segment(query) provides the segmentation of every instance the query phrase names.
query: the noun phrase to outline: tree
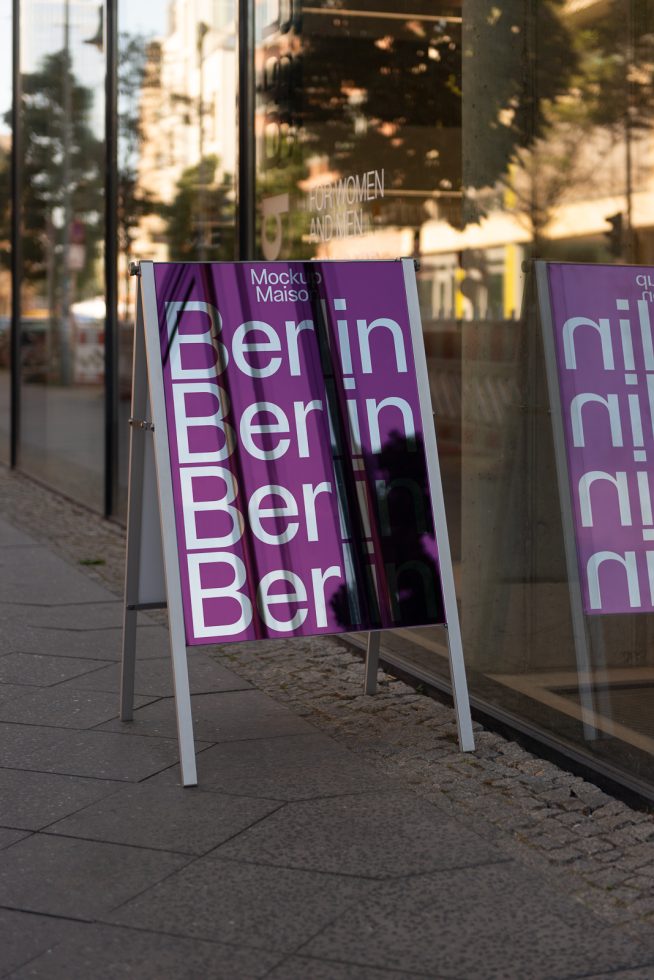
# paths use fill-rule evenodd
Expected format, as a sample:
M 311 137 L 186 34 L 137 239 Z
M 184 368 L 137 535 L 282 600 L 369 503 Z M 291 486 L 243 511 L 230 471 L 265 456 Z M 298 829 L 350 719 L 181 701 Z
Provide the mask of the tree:
M 9 269 L 11 265 L 11 166 L 10 155 L 11 137 L 0 137 L 0 268 Z
M 92 131 L 90 120 L 93 103 L 93 92 L 78 81 L 73 72 L 71 53 L 65 49 L 45 56 L 37 71 L 23 75 L 22 129 L 23 137 L 23 159 L 21 193 L 23 231 L 23 276 L 28 281 L 36 282 L 45 279 L 47 272 L 51 274 L 55 309 L 60 305 L 62 285 L 68 273 L 64 268 L 64 259 L 73 221 L 80 222 L 84 226 L 86 258 L 79 277 L 81 282 L 90 280 L 102 230 L 103 200 L 103 143 Z
M 519 151 L 533 145 L 546 126 L 544 104 L 565 92 L 576 61 L 570 34 L 559 15 L 564 0 L 541 0 L 537 3 L 514 0 L 466 5 L 462 23 L 460 3 L 439 4 L 440 19 L 429 0 L 414 0 L 405 18 L 399 20 L 396 0 L 359 4 L 370 11 L 366 17 L 349 17 L 346 0 L 334 0 L 317 15 L 305 12 L 294 26 L 299 38 L 269 40 L 271 56 L 277 53 L 277 71 L 263 70 L 259 85 L 262 108 L 272 122 L 289 129 L 295 150 L 286 167 L 291 171 L 314 156 L 328 158 L 330 172 L 343 175 L 384 169 L 386 189 L 397 193 L 376 204 L 383 212 L 383 224 L 421 224 L 433 211 L 435 195 L 439 215 L 455 225 L 478 219 L 483 212 L 475 203 L 464 213 L 461 205 L 471 191 L 495 186 Z M 540 50 L 534 49 L 536 30 Z
M 385 168 L 393 186 L 402 189 L 432 188 L 461 189 L 460 145 L 461 111 L 461 48 L 460 25 L 429 19 L 421 22 L 418 34 L 410 14 L 405 21 L 380 22 L 371 29 L 367 18 L 360 26 L 352 20 L 346 30 L 325 28 L 325 17 L 306 28 L 302 51 L 302 98 L 297 115 L 304 129 L 303 140 L 306 155 L 329 154 L 331 166 L 342 173 Z M 431 4 L 413 4 L 411 9 L 423 7 L 431 15 Z
M 641 0 L 625 0 L 613 3 L 590 22 L 571 33 L 573 53 L 565 91 L 539 100 L 540 126 L 531 144 L 517 149 L 512 158 L 513 166 L 503 180 L 515 199 L 515 211 L 530 227 L 533 254 L 557 256 L 557 245 L 546 239 L 546 227 L 556 207 L 583 194 L 584 198 L 614 196 L 617 188 L 624 194 L 626 215 L 629 220 L 634 181 L 638 176 L 631 148 L 650 131 L 654 114 L 654 88 L 652 81 L 654 58 L 654 10 Z M 598 243 L 587 243 L 579 258 L 608 260 L 617 257 Z M 622 242 L 627 255 L 631 250 L 628 219 Z M 604 159 L 612 161 L 608 168 L 603 166 Z
M 464 137 L 465 144 L 463 170 L 466 189 L 492 188 L 524 149 L 529 149 L 544 133 L 548 124 L 546 107 L 568 91 L 578 60 L 572 33 L 560 16 L 564 0 L 544 0 L 536 3 L 523 0 L 503 0 L 495 5 L 475 4 L 465 18 L 463 39 Z
M 171 260 L 176 261 L 201 260 L 212 261 L 233 261 L 235 245 L 235 210 L 233 196 L 233 177 L 220 171 L 218 158 L 212 155 L 203 158 L 199 163 L 184 170 L 176 186 L 176 194 L 171 204 L 164 207 L 163 211 L 166 221 Z
M 95 260 L 103 228 L 103 143 L 94 134 L 91 125 L 93 92 L 78 81 L 74 74 L 70 48 L 44 56 L 37 71 L 22 76 L 21 126 L 23 147 L 20 192 L 22 229 L 23 282 L 45 289 L 38 302 L 48 308 L 50 319 L 49 339 L 54 343 L 48 360 L 50 369 L 63 385 L 72 382 L 71 327 L 70 309 L 76 292 L 96 292 Z
M 160 43 L 155 41 L 148 42 L 144 36 L 121 33 L 119 40 L 118 88 L 118 250 L 123 253 L 126 274 L 129 278 L 129 265 L 133 255 L 133 246 L 136 230 L 143 217 L 156 211 L 159 204 L 151 193 L 139 185 L 138 166 L 143 137 L 141 101 L 144 90 L 150 85 L 157 84 L 151 69 L 160 62 Z
M 654 69 L 654 8 L 649 0 L 619 0 L 610 5 L 607 12 L 579 34 L 579 44 L 583 59 L 583 96 L 588 117 L 597 125 L 612 128 L 622 128 L 626 121 L 634 131 L 650 129 L 654 115 L 654 87 L 652 80 Z

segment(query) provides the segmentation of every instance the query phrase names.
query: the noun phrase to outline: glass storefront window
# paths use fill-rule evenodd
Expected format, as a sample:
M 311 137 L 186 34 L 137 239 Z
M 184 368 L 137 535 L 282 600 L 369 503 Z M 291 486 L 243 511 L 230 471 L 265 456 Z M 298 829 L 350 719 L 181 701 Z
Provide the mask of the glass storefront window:
M 535 5 L 499 4 L 490 19 L 476 3 L 464 3 L 463 118 L 464 225 L 458 243 L 462 322 L 461 495 L 462 556 L 460 587 L 467 655 L 475 693 L 523 723 L 583 752 L 605 768 L 651 783 L 654 776 L 654 742 L 649 718 L 653 702 L 650 644 L 651 615 L 587 617 L 591 669 L 581 672 L 575 659 L 568 584 L 538 308 L 533 298 L 532 258 L 578 262 L 651 263 L 653 243 L 651 213 L 654 189 L 650 135 L 654 118 L 652 7 L 637 0 L 576 3 L 553 1 Z M 440 226 L 425 228 L 432 253 L 441 254 Z M 583 719 L 582 704 L 594 704 L 594 719 Z
M 26 472 L 101 510 L 104 481 L 104 208 L 104 97 L 105 67 L 102 6 L 88 0 L 28 0 L 21 7 L 21 70 L 22 78 L 21 127 L 23 135 L 20 183 L 22 231 L 21 354 L 22 377 L 20 462 Z
M 414 254 L 419 230 L 429 209 L 445 214 L 457 226 L 461 204 L 461 98 L 460 94 L 461 14 L 459 3 L 414 0 L 406 12 L 393 0 L 350 4 L 329 2 L 273 4 L 263 1 L 256 6 L 257 171 L 258 245 L 262 257 L 383 258 Z
M 428 221 L 442 221 L 451 240 L 460 232 L 462 217 L 462 103 L 461 94 L 462 13 L 460 2 L 414 0 L 407 8 L 392 0 L 302 4 L 297 0 L 282 4 L 261 1 L 256 8 L 256 134 L 258 255 L 263 258 L 388 259 L 411 255 L 421 259 L 421 234 Z M 460 569 L 461 415 L 461 382 L 460 277 L 457 253 L 423 259 L 418 279 L 433 400 L 438 413 L 442 472 L 448 512 L 453 558 Z M 415 644 L 423 634 L 399 634 L 390 641 L 407 655 L 414 666 L 424 658 L 430 671 L 448 668 L 443 630 L 427 631 L 428 650 Z
M 255 0 L 255 140 L 256 180 L 254 199 L 239 202 L 247 215 L 256 212 L 256 257 L 266 259 L 415 258 L 466 657 L 473 695 L 507 718 L 631 780 L 654 784 L 654 735 L 650 720 L 654 679 L 648 615 L 589 618 L 591 670 L 581 677 L 576 664 L 540 326 L 531 273 L 533 259 L 654 265 L 654 9 L 648 0 L 410 0 Z M 19 178 L 22 230 L 22 390 L 20 464 L 25 471 L 100 510 L 103 501 L 105 406 L 104 372 L 105 8 L 98 0 L 21 0 L 21 38 L 23 156 Z M 135 261 L 235 259 L 237 121 L 235 0 L 161 0 L 141 6 L 118 0 L 118 105 L 118 516 L 125 510 L 135 290 L 128 266 Z M 0 45 L 5 45 L 0 92 L 0 458 L 7 459 L 9 443 L 9 204 L 11 4 L 0 0 Z M 413 676 L 448 682 L 443 630 L 397 631 L 387 638 L 391 656 Z M 595 724 L 583 725 L 582 708 L 591 690 Z
M 119 24 L 118 88 L 119 92 L 119 413 L 119 512 L 124 513 L 126 502 L 129 402 L 131 383 L 135 287 L 128 274 L 131 261 L 213 261 L 235 259 L 236 85 L 234 0 L 172 0 L 162 0 L 140 7 L 122 0 L 118 4 Z
M 390 258 L 410 254 L 420 260 L 419 287 L 471 693 L 514 720 L 602 763 L 650 782 L 654 777 L 654 739 L 649 721 L 654 673 L 648 652 L 651 616 L 603 617 L 588 623 L 593 648 L 591 677 L 577 672 L 539 321 L 531 287 L 530 260 L 654 262 L 654 171 L 650 139 L 654 114 L 652 7 L 642 0 L 565 0 L 477 2 L 314 2 L 260 0 L 256 8 L 257 253 L 264 258 Z M 388 638 L 391 655 L 412 674 L 443 681 L 447 674 L 442 635 L 436 630 L 401 631 Z M 598 714 L 594 728 L 582 724 L 581 705 L 590 684 Z

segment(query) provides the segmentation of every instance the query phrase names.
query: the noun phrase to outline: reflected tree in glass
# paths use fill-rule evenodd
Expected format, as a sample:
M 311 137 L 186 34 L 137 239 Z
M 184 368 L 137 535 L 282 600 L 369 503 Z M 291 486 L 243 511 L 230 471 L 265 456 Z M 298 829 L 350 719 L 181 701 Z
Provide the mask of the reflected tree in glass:
M 464 169 L 467 220 L 478 220 L 493 209 L 512 210 L 530 232 L 532 255 L 604 261 L 619 257 L 636 259 L 626 233 L 620 248 L 609 251 L 605 241 L 565 244 L 563 256 L 560 245 L 548 239 L 547 226 L 559 206 L 571 200 L 623 195 L 626 232 L 631 226 L 631 202 L 634 184 L 644 176 L 634 162 L 633 148 L 651 127 L 654 109 L 652 67 L 654 60 L 654 8 L 644 0 L 618 0 L 577 23 L 560 0 L 528 5 L 514 1 L 495 5 L 491 17 L 470 3 L 471 14 L 465 22 L 464 67 L 465 90 Z M 613 165 L 611 173 L 601 164 L 611 158 Z
M 177 184 L 174 199 L 164 208 L 171 259 L 176 260 L 195 260 L 201 253 L 203 261 L 233 261 L 235 242 L 233 176 L 221 170 L 219 158 L 211 155 L 202 159 L 199 163 L 184 170 Z
M 134 258 L 133 247 L 140 223 L 144 217 L 157 211 L 158 203 L 155 197 L 139 180 L 139 159 L 144 136 L 141 105 L 144 87 L 148 84 L 147 67 L 152 58 L 152 46 L 158 43 L 149 41 L 142 35 L 121 33 L 119 41 L 118 92 L 119 143 L 118 154 L 118 248 L 124 259 L 124 271 L 127 278 L 125 292 L 126 304 L 130 293 L 129 265 Z M 125 320 L 129 316 L 126 309 Z
M 306 153 L 328 154 L 331 162 L 342 174 L 385 168 L 398 188 L 437 186 L 460 189 L 460 141 L 451 135 L 461 127 L 461 38 L 459 25 L 429 18 L 422 21 L 407 14 L 406 21 L 375 20 L 373 11 L 362 30 L 351 25 L 347 33 L 341 28 L 316 30 L 303 40 L 302 73 L 303 101 L 298 115 L 305 130 Z
M 47 358 L 54 380 L 66 385 L 72 382 L 70 305 L 73 296 L 95 291 L 95 262 L 102 233 L 103 197 L 102 193 L 103 143 L 94 134 L 90 122 L 94 92 L 80 83 L 73 72 L 71 54 L 66 49 L 44 56 L 39 69 L 23 76 L 22 126 L 24 155 L 21 192 L 23 232 L 23 278 L 31 306 L 46 310 L 52 328 L 50 332 L 54 345 Z
M 11 264 L 10 241 L 11 229 L 11 170 L 10 137 L 4 143 L 0 135 L 0 270 L 9 271 Z M 7 312 L 0 309 L 0 314 Z
M 497 193 L 507 189 L 521 196 L 520 207 L 531 221 L 533 237 L 537 237 L 543 222 L 543 206 L 536 198 L 536 182 L 530 179 L 516 190 L 513 179 L 517 167 L 526 173 L 535 166 L 532 150 L 549 128 L 551 107 L 568 93 L 578 57 L 571 32 L 561 18 L 562 0 L 545 0 L 537 5 L 525 3 L 521 0 L 505 0 L 488 7 L 471 1 L 464 5 L 464 137 L 463 166 L 466 195 L 464 210 L 466 222 L 477 221 L 498 205 Z
M 4 143 L 0 135 L 0 369 L 8 369 L 10 364 L 10 338 L 9 323 L 11 292 L 10 280 L 11 258 L 11 246 L 10 242 L 11 228 L 11 197 L 10 142 L 8 137 Z

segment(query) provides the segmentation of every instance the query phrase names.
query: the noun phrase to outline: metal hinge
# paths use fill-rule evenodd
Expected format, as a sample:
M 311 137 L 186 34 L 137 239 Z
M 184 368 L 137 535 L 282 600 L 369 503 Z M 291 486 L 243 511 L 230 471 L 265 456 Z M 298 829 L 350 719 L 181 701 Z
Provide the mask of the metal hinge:
M 154 431 L 154 423 L 150 421 L 132 418 L 129 418 L 129 425 L 134 428 L 149 431 Z

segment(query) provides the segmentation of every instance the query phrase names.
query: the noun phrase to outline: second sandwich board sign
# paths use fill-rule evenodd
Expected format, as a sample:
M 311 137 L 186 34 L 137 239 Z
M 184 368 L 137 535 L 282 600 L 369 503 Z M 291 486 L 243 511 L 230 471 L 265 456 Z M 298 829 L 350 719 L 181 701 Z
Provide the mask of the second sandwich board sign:
M 571 577 L 579 583 L 581 608 L 586 616 L 654 611 L 654 516 L 651 468 L 654 451 L 654 351 L 652 269 L 648 267 L 537 262 L 536 269 L 552 409 L 561 498 L 569 515 L 567 540 L 576 550 L 577 567 L 571 566 Z
M 451 670 L 461 748 L 474 747 L 413 260 L 393 262 L 141 263 L 134 368 L 122 717 L 131 717 L 136 612 L 161 600 L 168 605 L 183 783 L 196 783 L 186 652 L 190 645 L 364 631 L 441 624 L 448 626 Z M 144 530 L 154 508 L 161 519 L 161 540 Z M 161 546 L 166 585 L 155 570 Z M 157 500 L 148 461 L 156 459 Z M 148 455 L 148 441 L 154 439 L 154 454 Z
M 603 728 L 602 690 L 595 682 L 606 665 L 600 616 L 654 612 L 654 495 L 652 477 L 654 450 L 654 315 L 653 270 L 649 267 L 536 261 L 535 268 L 547 374 L 579 687 L 579 696 L 586 739 L 594 739 Z

